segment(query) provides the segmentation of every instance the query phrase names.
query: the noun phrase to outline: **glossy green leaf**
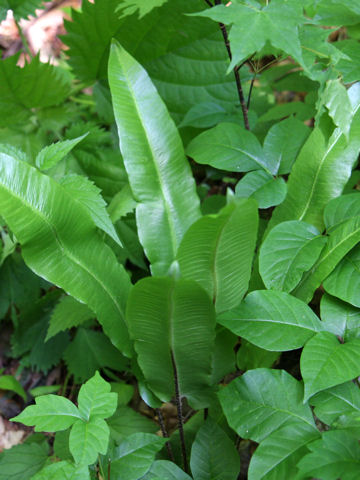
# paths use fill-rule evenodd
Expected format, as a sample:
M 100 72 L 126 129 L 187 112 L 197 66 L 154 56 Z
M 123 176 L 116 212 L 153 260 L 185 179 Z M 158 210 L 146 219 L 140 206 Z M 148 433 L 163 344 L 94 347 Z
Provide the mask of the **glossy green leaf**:
M 339 127 L 340 131 L 346 135 L 348 135 L 352 119 L 354 114 L 352 106 L 345 87 L 338 78 L 337 80 L 329 80 L 326 85 L 325 89 L 320 99 L 320 101 L 324 103 L 328 110 L 330 116 L 333 120 L 336 126 Z
M 354 117 L 351 124 L 349 142 L 339 129 L 336 129 L 328 141 L 325 137 L 320 128 L 315 128 L 304 145 L 293 167 L 288 184 L 288 193 L 286 199 L 275 211 L 270 224 L 272 226 L 285 221 L 295 219 L 305 221 L 313 225 L 321 231 L 324 227 L 323 216 L 323 211 L 327 203 L 332 199 L 341 195 L 342 191 L 350 176 L 352 168 L 357 158 L 360 148 L 360 85 L 354 85 L 349 91 Z
M 199 430 L 192 445 L 190 464 L 192 474 L 195 480 L 235 480 L 239 474 L 240 468 L 240 459 L 239 454 L 231 440 L 219 426 L 210 417 L 202 426 Z
M 274 0 L 262 7 L 258 2 L 251 4 L 238 2 L 227 5 L 220 5 L 199 13 L 198 15 L 205 16 L 219 22 L 226 24 L 232 24 L 229 37 L 233 54 L 233 58 L 229 68 L 233 67 L 264 47 L 267 42 L 277 49 L 280 49 L 290 55 L 296 60 L 301 63 L 302 58 L 301 47 L 298 36 L 298 26 L 305 22 L 300 3 L 292 0 Z M 257 31 L 257 35 L 252 35 L 247 25 L 251 25 Z
M 226 122 L 226 118 L 228 114 L 224 107 L 216 103 L 210 102 L 203 102 L 193 106 L 186 114 L 179 126 L 180 127 L 190 126 L 198 128 L 207 128 L 212 127 L 221 122 Z
M 356 307 L 360 307 L 360 301 L 358 293 L 360 285 L 360 274 L 359 270 L 360 264 L 360 248 L 357 246 L 345 256 L 323 283 L 324 289 L 330 294 Z
M 247 290 L 250 278 L 257 233 L 258 221 L 257 204 L 252 200 L 241 200 L 229 204 L 216 215 L 205 216 L 193 224 L 186 233 L 178 251 L 177 258 L 183 278 L 196 280 L 207 292 L 214 302 L 218 312 L 230 309 L 239 304 Z
M 305 222 L 295 220 L 293 221 L 287 221 L 275 226 L 266 237 L 260 249 L 259 262 L 259 268 L 262 279 L 266 287 L 269 289 L 281 290 L 287 292 L 291 292 L 299 282 L 304 272 L 308 271 L 315 263 L 324 247 L 327 240 L 326 237 L 321 236 L 319 231 L 314 227 Z
M 308 446 L 311 451 L 300 460 L 298 467 L 303 478 L 316 477 L 322 480 L 336 480 L 340 478 L 343 480 L 357 480 L 360 467 L 360 447 L 357 437 L 345 431 L 339 431 L 335 430 L 322 433 L 322 439 L 317 440 Z
M 118 244 L 122 246 L 121 242 L 110 219 L 109 215 L 106 209 L 106 203 L 100 193 L 100 189 L 85 177 L 78 175 L 68 175 L 61 178 L 60 183 L 72 197 L 74 201 L 76 201 L 85 206 L 96 226 L 105 232 Z
M 86 422 L 79 420 L 74 424 L 71 430 L 69 440 L 69 447 L 72 454 L 77 465 L 89 465 L 96 462 L 99 453 L 106 454 L 110 434 L 110 430 L 106 422 L 100 418 L 96 418 Z
M 115 480 L 119 480 L 123 478 L 127 480 L 137 480 L 147 473 L 155 459 L 156 453 L 162 449 L 166 440 L 156 435 L 145 433 L 136 433 L 123 440 L 115 450 L 111 460 L 111 475 Z
M 118 398 L 118 406 L 124 406 L 128 404 L 130 402 L 134 395 L 135 388 L 133 385 L 122 382 L 118 381 L 120 382 L 111 382 L 111 391 L 116 393 Z
M 280 353 L 266 350 L 256 346 L 249 342 L 244 339 L 241 340 L 241 345 L 237 352 L 236 356 L 237 364 L 238 368 L 244 371 L 259 368 L 271 368 L 280 356 Z
M 156 433 L 159 429 L 159 425 L 145 416 L 129 407 L 123 406 L 118 408 L 113 416 L 107 421 L 110 428 L 111 438 L 118 444 L 125 438 L 135 433 L 141 432 L 144 433 Z
M 238 341 L 237 336 L 224 327 L 217 325 L 216 330 L 215 345 L 213 350 L 212 365 L 212 378 L 211 383 L 215 385 L 221 381 L 226 375 L 235 371 L 235 355 L 234 348 Z
M 329 234 L 328 240 L 317 261 L 311 269 L 304 274 L 300 282 L 293 293 L 299 298 L 306 302 L 310 301 L 315 291 L 325 279 L 334 269 L 341 260 L 360 240 L 360 216 L 351 218 L 341 224 Z
M 111 202 L 108 207 L 108 212 L 113 223 L 115 223 L 121 218 L 131 212 L 136 208 L 137 203 L 134 199 L 129 185 L 127 183 L 113 198 Z
M 191 477 L 188 475 L 175 464 L 172 462 L 164 460 L 156 460 L 153 464 L 150 470 L 143 479 L 146 480 L 155 480 L 159 479 L 164 480 L 191 480 Z
M 38 168 L 42 170 L 46 170 L 54 166 L 58 163 L 70 153 L 72 149 L 76 147 L 88 134 L 85 134 L 81 136 L 70 140 L 66 140 L 55 143 L 45 147 L 39 152 L 35 160 L 35 163 Z
M 26 401 L 27 397 L 26 393 L 24 389 L 20 383 L 14 376 L 10 375 L 4 375 L 0 376 L 0 390 L 9 390 L 13 392 L 14 392 L 20 396 Z
M 43 442 L 44 443 L 30 443 L 17 445 L 8 450 L 4 450 L 0 455 L 0 480 L 30 480 L 40 470 L 41 470 L 48 458 L 49 449 L 47 443 Z
M 237 172 L 245 172 L 253 170 L 264 170 L 269 174 L 276 174 L 276 165 L 269 163 L 263 152 L 262 148 L 255 135 L 239 125 L 232 123 L 220 123 L 219 125 L 202 133 L 192 140 L 187 148 L 187 154 L 194 159 L 197 163 L 210 165 L 218 169 Z
M 236 196 L 242 198 L 252 198 L 257 201 L 259 208 L 268 208 L 280 204 L 285 199 L 287 190 L 285 182 L 283 178 L 276 178 L 264 171 L 259 171 L 251 172 L 244 176 L 237 184 L 235 190 Z
M 267 350 L 278 351 L 292 350 L 302 347 L 310 338 L 323 329 L 322 324 L 311 308 L 301 301 L 287 293 L 268 290 L 261 290 L 250 292 L 242 303 L 236 308 L 217 317 L 217 321 L 231 331 L 258 346 Z
M 152 10 L 157 7 L 161 6 L 168 0 L 149 0 L 145 3 L 141 0 L 123 0 L 123 2 L 118 6 L 122 8 L 120 11 L 122 16 L 128 15 L 133 13 L 138 12 L 140 18 L 147 14 Z
M 342 223 L 351 218 L 360 215 L 360 193 L 350 193 L 345 195 L 342 195 L 330 201 L 326 206 L 324 210 L 324 220 L 327 231 L 331 231 Z
M 90 480 L 90 474 L 87 466 L 82 466 L 78 467 L 66 461 L 62 461 L 51 464 L 47 466 L 35 475 L 31 480 Z
M 139 281 L 135 286 L 129 298 L 127 309 L 127 317 L 131 336 L 134 340 L 139 364 L 149 386 L 162 401 L 169 401 L 174 395 L 174 380 L 175 368 L 181 395 L 186 396 L 190 404 L 195 408 L 200 408 L 208 405 L 211 397 L 210 376 L 211 372 L 211 358 L 215 337 L 215 313 L 213 304 L 204 290 L 195 281 L 183 280 L 176 281 L 171 278 L 148 278 Z
M 314 395 L 314 394 L 326 389 L 351 380 L 360 375 L 360 339 L 354 339 L 344 344 L 340 343 L 336 336 L 328 332 L 320 332 L 311 339 L 305 346 L 302 352 L 300 363 L 301 371 L 305 386 L 304 402 Z
M 346 341 L 360 336 L 360 309 L 342 301 L 325 293 L 322 297 L 320 303 L 321 317 L 324 329 L 336 335 L 341 337 Z
M 98 316 L 100 322 L 113 343 L 128 355 L 132 352 L 124 317 L 125 304 L 131 281 L 122 266 L 118 264 L 112 251 L 104 243 L 96 233 L 96 228 L 88 211 L 71 197 L 65 188 L 27 164 L 12 156 L 0 154 L 0 212 L 16 236 L 22 246 L 22 254 L 29 267 L 47 280 L 63 288 L 75 298 L 87 304 Z M 31 191 L 26 187 L 32 185 Z
M 258 369 L 247 371 L 244 375 L 234 380 L 227 386 L 220 391 L 219 396 L 224 413 L 230 426 L 236 431 L 239 436 L 260 442 L 284 424 L 305 424 L 316 429 L 309 405 L 303 405 L 303 385 L 283 370 Z
M 307 120 L 312 118 L 316 113 L 315 109 L 313 105 L 301 102 L 289 102 L 275 105 L 269 109 L 258 119 L 258 123 L 265 122 L 270 122 L 276 120 L 281 120 L 287 117 L 295 115 L 296 120 L 301 121 Z
M 80 327 L 77 331 L 73 340 L 65 351 L 63 357 L 71 374 L 75 377 L 76 381 L 84 382 L 94 375 L 97 369 L 106 367 L 120 371 L 126 368 L 127 364 L 127 359 L 113 346 L 108 338 L 101 332 L 91 330 Z
M 349 382 L 336 386 L 319 393 L 312 397 L 310 401 L 311 405 L 315 407 L 314 411 L 317 417 L 323 422 L 328 425 L 330 425 L 342 415 L 356 414 L 360 416 L 360 392 L 359 387 L 352 382 Z
M 286 478 L 296 478 L 297 470 L 296 464 L 301 460 L 308 451 L 306 446 L 320 436 L 316 429 L 306 424 L 295 423 L 295 424 L 286 425 L 275 431 L 270 435 L 260 444 L 251 458 L 248 474 L 249 480 L 282 480 Z
M 110 384 L 107 382 L 97 373 L 81 387 L 78 396 L 78 405 L 79 411 L 83 419 L 88 420 L 93 420 L 100 417 L 102 419 L 110 417 L 114 414 L 117 406 L 117 397 L 116 393 L 110 392 L 111 388 Z
M 174 258 L 179 244 L 187 228 L 200 216 L 199 203 L 189 165 L 187 163 L 179 135 L 167 110 L 146 72 L 119 44 L 113 42 L 109 64 L 109 80 L 120 141 L 120 147 L 129 179 L 130 186 L 138 205 L 136 211 L 139 238 L 152 265 L 152 272 L 158 275 L 165 274 Z M 148 95 L 142 95 L 145 89 Z M 157 114 L 154 118 L 154 110 Z
M 49 326 L 46 338 L 47 341 L 61 331 L 75 327 L 86 321 L 94 318 L 95 314 L 84 304 L 79 302 L 71 296 L 66 296 L 61 299 L 55 307 L 50 318 Z
M 310 130 L 306 125 L 292 116 L 273 125 L 269 130 L 264 141 L 263 149 L 265 154 L 269 159 L 269 164 L 277 166 L 277 174 L 285 174 L 290 173 L 291 169 L 296 157 L 309 134 Z
M 68 428 L 81 418 L 80 412 L 72 402 L 66 398 L 55 395 L 38 396 L 35 400 L 36 404 L 28 406 L 24 411 L 10 420 L 20 422 L 28 426 L 35 426 L 35 431 L 41 431 L 54 432 L 64 430 Z
M 336 47 L 341 50 L 341 52 L 347 56 L 347 58 L 341 58 L 337 64 L 337 68 L 341 71 L 344 83 L 352 83 L 360 80 L 360 55 L 358 47 L 358 41 L 354 39 L 347 39 L 336 43 Z

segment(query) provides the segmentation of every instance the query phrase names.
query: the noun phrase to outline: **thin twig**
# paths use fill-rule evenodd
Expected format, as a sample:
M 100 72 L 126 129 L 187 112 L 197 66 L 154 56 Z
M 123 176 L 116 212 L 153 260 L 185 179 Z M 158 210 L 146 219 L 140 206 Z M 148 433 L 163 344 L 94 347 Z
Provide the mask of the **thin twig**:
M 14 21 L 19 33 L 22 44 L 25 51 L 29 56 L 31 59 L 33 56 L 33 55 L 30 49 L 29 44 L 27 40 L 26 36 L 23 31 L 18 21 L 14 18 Z
M 238 95 L 243 115 L 245 128 L 250 131 L 248 116 L 248 110 L 245 99 L 242 87 L 239 70 L 243 64 L 240 66 L 236 66 L 233 68 L 236 83 Z M 222 23 L 219 23 L 220 28 L 222 33 L 225 44 L 230 61 L 232 61 L 232 53 L 226 26 Z M 215 5 L 219 5 L 222 3 L 221 0 L 215 0 Z
M 183 466 L 185 473 L 189 473 L 186 448 L 185 441 L 183 419 L 182 404 L 179 387 L 178 377 L 176 364 L 173 352 L 171 352 L 171 357 L 173 369 L 174 376 L 175 392 L 175 398 L 177 409 L 178 424 L 180 439 L 182 455 L 183 462 Z
M 162 413 L 160 408 L 156 408 L 156 413 L 158 417 L 160 427 L 164 438 L 169 438 L 168 432 L 167 432 L 164 421 Z M 169 441 L 167 441 L 165 445 L 167 449 L 169 457 L 172 462 L 176 462 L 175 461 L 171 445 Z
M 256 71 L 255 73 L 251 81 L 251 82 L 248 95 L 247 106 L 248 111 L 250 107 L 251 96 L 254 84 L 256 77 Z

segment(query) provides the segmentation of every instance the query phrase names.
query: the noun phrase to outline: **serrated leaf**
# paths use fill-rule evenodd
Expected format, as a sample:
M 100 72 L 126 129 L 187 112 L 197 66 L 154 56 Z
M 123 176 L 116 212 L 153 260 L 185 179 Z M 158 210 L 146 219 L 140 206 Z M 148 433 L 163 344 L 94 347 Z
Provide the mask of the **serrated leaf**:
M 155 480 L 159 479 L 164 480 L 191 480 L 191 477 L 182 470 L 174 463 L 169 461 L 163 460 L 156 460 L 151 467 L 150 471 L 146 475 L 143 480 Z
M 266 237 L 260 249 L 259 262 L 259 268 L 262 279 L 266 287 L 269 289 L 281 290 L 287 292 L 291 292 L 301 280 L 302 275 L 312 267 L 318 258 L 328 238 L 322 236 L 316 228 L 305 222 L 293 220 L 281 223 L 275 226 Z
M 78 400 L 79 411 L 83 419 L 88 420 L 92 420 L 96 418 L 102 418 L 102 419 L 110 417 L 114 414 L 117 406 L 117 395 L 111 391 L 111 385 L 103 379 L 97 371 L 94 376 L 84 384 L 82 386 L 79 391 Z
M 177 248 L 187 228 L 200 216 L 199 201 L 195 191 L 195 184 L 187 163 L 179 135 L 161 99 L 146 72 L 119 44 L 113 42 L 109 63 L 109 79 L 120 142 L 120 147 L 128 175 L 131 189 L 138 204 L 136 214 L 139 238 L 152 265 L 152 273 L 158 275 L 165 274 L 175 257 Z M 143 93 L 144 89 L 149 93 L 144 97 Z M 157 116 L 152 115 L 157 110 Z M 156 134 L 159 129 L 161 135 Z
M 47 466 L 35 475 L 31 480 L 90 480 L 89 470 L 87 466 L 78 467 L 66 461 L 62 461 L 51 464 Z
M 198 432 L 192 445 L 190 463 L 191 470 L 194 480 L 214 480 L 218 479 L 227 480 L 234 480 L 240 472 L 240 459 L 239 454 L 231 440 L 219 426 L 210 417 L 201 427 Z
M 115 223 L 121 218 L 134 210 L 137 206 L 137 202 L 135 201 L 129 185 L 127 183 L 113 198 L 111 202 L 108 207 L 108 212 L 110 216 L 112 222 Z
M 298 36 L 298 26 L 305 22 L 300 3 L 292 0 L 274 0 L 262 8 L 258 2 L 254 5 L 234 3 L 226 5 L 220 5 L 197 14 L 228 25 L 232 25 L 229 37 L 231 45 L 233 56 L 229 69 L 233 68 L 256 52 L 261 50 L 268 41 L 275 49 L 280 49 L 290 55 L 301 64 L 302 58 L 301 46 Z M 247 26 L 250 25 L 256 30 L 257 35 L 252 35 Z
M 51 395 L 41 396 L 35 399 L 35 405 L 30 405 L 19 415 L 11 419 L 13 421 L 20 422 L 28 426 L 35 426 L 35 431 L 42 431 L 53 432 L 65 430 L 75 423 L 81 416 L 79 411 L 77 408 L 71 401 L 64 397 L 49 394 Z
M 123 316 L 125 304 L 130 285 L 129 277 L 112 252 L 96 233 L 94 223 L 87 210 L 73 199 L 66 189 L 31 166 L 12 156 L 0 153 L 0 212 L 16 236 L 22 246 L 22 254 L 29 267 L 47 280 L 61 287 L 77 299 L 87 304 L 96 314 L 113 343 L 129 356 L 131 351 L 127 328 Z
M 270 164 L 277 166 L 276 170 L 278 174 L 286 174 L 290 173 L 293 164 L 302 146 L 310 133 L 310 129 L 303 123 L 292 116 L 277 123 L 270 128 L 265 138 L 263 147 L 264 153 L 267 157 Z
M 349 253 L 345 256 L 323 283 L 324 289 L 330 294 L 342 300 L 351 304 L 356 307 L 360 307 L 360 301 L 358 297 L 358 291 L 360 284 L 360 274 L 359 270 L 360 264 L 360 249 L 358 245 Z
M 237 184 L 235 188 L 235 193 L 236 197 L 244 198 L 252 198 L 257 201 L 259 208 L 268 208 L 280 204 L 285 199 L 287 190 L 286 184 L 283 178 L 280 177 L 276 178 L 264 171 L 263 170 L 247 173 Z
M 136 433 L 123 440 L 115 450 L 111 460 L 111 471 L 118 479 L 123 477 L 129 480 L 137 480 L 147 473 L 155 459 L 156 453 L 162 449 L 166 440 L 153 434 L 141 433 Z
M 26 401 L 27 397 L 26 393 L 24 389 L 20 383 L 14 376 L 10 375 L 1 375 L 0 378 L 0 390 L 9 390 L 13 392 L 14 392 L 20 396 Z
M 312 397 L 310 401 L 311 405 L 315 407 L 314 411 L 317 417 L 323 422 L 328 425 L 332 425 L 341 415 L 346 415 L 355 414 L 360 415 L 360 391 L 358 386 L 351 382 L 348 382 L 343 384 L 336 386 L 319 393 Z
M 99 453 L 105 455 L 108 447 L 109 438 L 110 434 L 110 430 L 106 422 L 101 418 L 94 418 L 87 422 L 79 420 L 72 426 L 69 439 L 69 447 L 72 454 L 77 465 L 90 465 L 96 462 Z
M 275 210 L 270 223 L 270 228 L 279 223 L 289 220 L 299 220 L 306 221 L 322 231 L 324 227 L 323 216 L 323 211 L 328 202 L 334 198 L 340 196 L 345 185 L 350 177 L 352 168 L 357 159 L 360 148 L 360 85 L 355 84 L 348 92 L 352 105 L 354 116 L 350 130 L 349 142 L 339 129 L 336 129 L 328 141 L 319 127 L 314 129 L 301 150 L 292 169 L 288 183 L 288 192 L 285 201 Z
M 250 292 L 242 303 L 236 308 L 217 317 L 217 321 L 233 332 L 261 348 L 274 351 L 283 351 L 296 349 L 302 347 L 310 338 L 323 329 L 321 322 L 311 309 L 306 304 L 287 293 L 268 290 Z
M 145 4 L 142 0 L 123 0 L 123 2 L 119 5 L 120 9 L 121 15 L 124 16 L 138 12 L 140 18 L 147 14 L 152 10 L 157 7 L 161 6 L 168 0 L 147 0 Z
M 120 352 L 113 346 L 108 338 L 101 332 L 85 329 L 80 327 L 77 331 L 74 339 L 64 353 L 64 359 L 70 372 L 75 376 L 76 380 L 83 382 L 90 378 L 98 369 L 106 367 L 116 370 L 121 370 L 126 368 L 127 363 L 126 358 L 122 356 Z
M 18 21 L 23 18 L 26 18 L 31 15 L 35 15 L 35 10 L 43 7 L 41 0 L 0 0 L 0 22 L 6 18 L 6 13 L 8 10 L 12 10 L 15 19 Z
M 187 148 L 187 154 L 200 164 L 208 164 L 214 167 L 222 170 L 238 172 L 245 172 L 253 170 L 263 170 L 270 175 L 276 173 L 275 169 L 276 165 L 271 164 L 265 157 L 261 146 L 255 135 L 239 125 L 232 123 L 221 123 L 215 127 L 205 131 L 193 139 L 189 144 Z
M 7 126 L 28 120 L 32 108 L 42 108 L 57 105 L 63 102 L 70 92 L 71 78 L 69 74 L 62 68 L 40 62 L 39 56 L 34 57 L 31 62 L 26 64 L 23 68 L 17 66 L 18 55 L 15 55 L 3 60 L 0 65 L 0 106 L 2 114 L 0 122 L 0 126 Z M 51 88 L 47 87 L 51 84 Z
M 69 296 L 65 296 L 60 299 L 53 311 L 50 318 L 49 325 L 45 341 L 47 341 L 61 331 L 63 331 L 77 326 L 84 322 L 94 318 L 95 314 L 84 304 Z
M 17 445 L 8 450 L 4 450 L 0 455 L 0 480 L 30 480 L 40 470 L 41 470 L 48 458 L 48 453 L 49 449 L 46 441 L 41 443 L 32 443 Z
M 230 309 L 239 304 L 247 289 L 250 278 L 258 225 L 258 216 L 256 203 L 252 200 L 240 200 L 226 206 L 216 215 L 205 216 L 193 224 L 186 233 L 180 245 L 177 256 L 182 276 L 187 279 L 192 279 L 198 282 L 206 291 L 213 300 L 217 311 L 219 312 Z
M 242 376 L 234 380 L 219 392 L 220 403 L 229 424 L 241 437 L 251 439 L 260 443 L 274 431 L 286 424 L 306 424 L 316 430 L 310 407 L 303 404 L 303 385 L 283 370 L 257 369 L 248 371 Z
M 325 293 L 321 299 L 320 305 L 322 322 L 325 330 L 343 338 L 346 341 L 360 336 L 360 309 L 342 301 Z
M 308 445 L 311 452 L 304 456 L 297 465 L 301 475 L 306 478 L 311 477 L 317 477 L 323 480 L 336 480 L 340 478 L 343 480 L 357 480 L 360 467 L 360 448 L 357 437 L 346 431 L 341 431 L 335 430 L 322 433 L 322 438 Z
M 316 429 L 306 424 L 298 424 L 286 425 L 273 432 L 259 445 L 251 458 L 248 474 L 249 480 L 282 480 L 285 478 L 296 478 L 297 470 L 296 464 L 301 460 L 308 451 L 306 446 L 321 435 Z
M 195 281 L 166 278 L 147 277 L 141 280 L 135 285 L 127 305 L 127 317 L 130 331 L 138 357 L 139 365 L 151 390 L 163 401 L 168 401 L 175 395 L 174 384 L 174 377 L 175 367 L 181 396 L 186 396 L 190 404 L 196 408 L 208 405 L 212 395 L 212 389 L 210 385 L 211 365 L 211 358 L 215 337 L 215 309 L 208 295 Z
M 100 189 L 85 177 L 78 175 L 67 175 L 61 179 L 60 183 L 72 197 L 76 201 L 85 206 L 96 226 L 103 230 L 106 233 L 120 246 L 122 246 L 122 244 L 111 221 L 108 213 L 106 209 L 106 203 L 101 195 Z
M 328 332 L 320 332 L 307 342 L 303 350 L 300 361 L 301 372 L 305 386 L 304 401 L 308 400 L 314 394 L 326 389 L 351 380 L 360 375 L 360 339 L 354 339 L 344 344 L 340 343 L 336 336 Z
M 330 201 L 326 206 L 324 210 L 324 220 L 327 231 L 329 232 L 347 220 L 356 216 L 360 215 L 360 193 L 350 193 L 345 195 L 342 195 Z
M 88 134 L 87 133 L 79 137 L 69 140 L 60 141 L 52 144 L 43 148 L 38 154 L 35 160 L 35 163 L 38 168 L 42 170 L 47 170 L 54 166 L 70 153 L 72 149 L 84 139 Z

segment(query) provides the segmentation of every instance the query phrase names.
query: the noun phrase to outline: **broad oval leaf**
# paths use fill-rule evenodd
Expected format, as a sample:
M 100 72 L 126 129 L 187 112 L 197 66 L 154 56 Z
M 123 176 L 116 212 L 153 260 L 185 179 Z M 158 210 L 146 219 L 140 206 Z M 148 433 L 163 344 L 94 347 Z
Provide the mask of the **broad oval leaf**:
M 255 170 L 264 170 L 270 175 L 276 173 L 274 166 L 268 163 L 265 157 L 261 146 L 255 135 L 239 125 L 231 123 L 221 123 L 215 127 L 204 132 L 199 135 L 191 141 L 187 148 L 187 154 L 200 164 L 208 164 L 214 167 L 222 170 L 238 172 L 245 172 Z
M 262 279 L 267 288 L 289 292 L 293 290 L 299 282 L 303 274 L 312 267 L 318 258 L 327 240 L 326 237 L 321 236 L 319 230 L 303 221 L 294 221 L 287 221 L 275 226 L 266 237 L 260 249 L 259 262 L 259 268 Z
M 138 362 L 149 386 L 162 401 L 169 401 L 175 393 L 174 386 L 174 374 L 177 378 L 180 394 L 187 397 L 190 404 L 195 408 L 200 408 L 208 405 L 211 398 L 210 376 L 211 372 L 211 358 L 215 337 L 215 314 L 214 307 L 208 295 L 196 282 L 187 280 L 176 281 L 171 278 L 148 277 L 139 281 L 133 289 L 128 301 L 127 312 L 130 333 L 135 343 L 135 349 L 138 355 Z
M 270 228 L 281 222 L 295 219 L 305 221 L 315 226 L 321 231 L 324 227 L 323 216 L 323 210 L 330 200 L 341 195 L 343 189 L 350 177 L 352 168 L 357 159 L 360 148 L 360 85 L 356 84 L 349 90 L 354 116 L 350 130 L 349 142 L 339 129 L 336 129 L 329 140 L 325 138 L 320 128 L 315 128 L 305 143 L 296 160 L 289 178 L 287 198 L 275 211 L 270 224 Z
M 317 439 L 320 435 L 317 429 L 307 424 L 295 423 L 297 424 L 286 425 L 275 431 L 264 440 L 257 448 L 251 459 L 249 467 L 248 476 L 248 480 L 282 480 L 286 478 L 296 478 L 297 470 L 296 465 L 308 451 L 306 447 L 309 443 Z
M 76 464 L 80 466 L 85 465 L 89 465 L 95 463 L 98 457 L 99 453 L 105 455 L 108 447 L 110 433 L 110 429 L 104 419 L 96 418 L 87 422 L 79 420 L 72 426 L 69 439 L 69 447 Z
M 256 203 L 251 200 L 241 200 L 225 206 L 219 214 L 206 216 L 200 219 L 192 225 L 186 233 L 180 245 L 177 256 L 182 276 L 187 279 L 192 279 L 196 281 L 206 290 L 213 300 L 217 311 L 220 312 L 230 309 L 239 304 L 248 288 L 251 272 L 253 258 L 256 242 L 258 223 L 258 216 Z
M 325 330 L 343 338 L 346 341 L 360 336 L 360 309 L 329 295 L 326 293 L 321 297 L 320 308 L 322 322 Z
M 309 406 L 303 404 L 303 385 L 284 370 L 256 369 L 247 371 L 244 375 L 234 380 L 227 386 L 219 392 L 220 402 L 229 425 L 236 431 L 239 436 L 260 442 L 283 425 L 293 423 L 306 424 L 311 427 L 315 428 L 313 417 Z
M 67 461 L 59 461 L 46 466 L 30 480 L 90 480 L 90 475 L 89 470 L 87 466 L 77 466 Z
M 357 480 L 360 468 L 360 447 L 357 436 L 343 430 L 323 431 L 322 438 L 308 445 L 311 452 L 304 456 L 300 461 L 298 465 L 300 472 L 300 478 L 320 478 L 326 480 L 333 480 L 341 478 L 343 480 Z
M 192 474 L 195 480 L 235 480 L 240 470 L 240 459 L 239 454 L 230 438 L 224 432 L 210 417 L 200 428 L 192 445 L 190 464 Z
M 120 148 L 128 175 L 131 189 L 137 202 L 136 214 L 139 238 L 152 265 L 152 272 L 157 275 L 165 275 L 175 257 L 178 246 L 185 232 L 192 223 L 200 217 L 199 201 L 195 189 L 195 183 L 185 156 L 180 137 L 172 120 L 164 104 L 144 69 L 117 43 L 113 41 L 109 63 L 109 79 L 120 142 Z
M 81 415 L 78 409 L 71 401 L 64 397 L 50 394 L 51 395 L 40 396 L 35 399 L 36 405 L 30 405 L 19 415 L 11 419 L 13 421 L 20 422 L 28 426 L 35 426 L 35 431 L 40 431 L 53 432 L 65 430 L 75 423 L 79 419 L 81 419 Z
M 344 344 L 340 343 L 336 336 L 328 332 L 320 332 L 311 339 L 305 346 L 301 354 L 300 367 L 305 386 L 304 402 L 317 393 L 328 388 L 344 383 L 360 375 L 360 339 L 354 339 Z
M 360 307 L 360 299 L 359 295 L 360 281 L 360 247 L 358 246 L 344 257 L 334 270 L 323 283 L 324 289 L 330 294 L 356 307 Z
M 356 216 L 346 221 L 331 232 L 327 242 L 318 259 L 312 268 L 307 272 L 303 276 L 293 293 L 297 297 L 307 303 L 310 301 L 315 291 L 341 260 L 360 240 L 360 216 Z
M 351 193 L 344 195 L 342 195 L 330 201 L 326 206 L 324 212 L 324 220 L 326 228 L 328 232 L 336 227 L 350 218 L 360 215 L 360 192 L 356 193 Z
M 278 351 L 292 350 L 302 347 L 310 338 L 323 329 L 321 322 L 308 305 L 287 293 L 268 290 L 260 290 L 249 293 L 243 302 L 236 308 L 217 317 L 217 321 L 236 334 L 256 345 L 267 350 Z
M 102 419 L 110 417 L 114 414 L 117 406 L 117 394 L 111 391 L 111 385 L 102 378 L 97 371 L 94 376 L 81 386 L 78 397 L 78 403 L 79 411 L 83 419 L 87 421 L 98 418 L 102 418 Z
M 235 190 L 236 196 L 242 198 L 252 198 L 257 201 L 259 208 L 263 209 L 280 204 L 285 199 L 287 190 L 286 184 L 283 178 L 280 177 L 276 178 L 264 171 L 260 170 L 258 171 L 250 172 L 241 179 L 237 184 Z
M 192 480 L 190 476 L 188 475 L 174 463 L 169 461 L 163 460 L 156 460 L 153 464 L 150 470 L 143 479 L 146 480 L 159 480 L 157 479 L 166 480 Z
M 127 355 L 131 355 L 131 346 L 125 321 L 125 305 L 130 285 L 130 279 L 122 266 L 118 263 L 114 254 L 96 233 L 96 228 L 91 217 L 86 208 L 76 202 L 66 190 L 55 181 L 24 162 L 11 155 L 0 153 L 0 212 L 22 246 L 22 252 L 25 262 L 33 271 L 47 280 L 61 287 L 75 298 L 87 304 L 97 315 L 106 333 L 115 345 Z

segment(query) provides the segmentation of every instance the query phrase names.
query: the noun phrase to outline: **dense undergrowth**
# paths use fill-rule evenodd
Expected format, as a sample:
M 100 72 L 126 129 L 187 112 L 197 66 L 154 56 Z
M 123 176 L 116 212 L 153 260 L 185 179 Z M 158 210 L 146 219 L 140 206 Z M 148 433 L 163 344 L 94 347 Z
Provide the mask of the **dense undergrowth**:
M 20 53 L 0 60 L 0 204 L 1 226 L 0 291 L 2 416 L 29 427 L 24 442 L 0 453 L 0 480 L 106 480 L 255 480 L 358 479 L 360 468 L 360 294 L 360 207 L 358 158 L 360 146 L 360 4 L 353 0 L 166 0 L 85 0 L 80 11 L 73 10 L 62 41 L 69 47 L 54 65 L 41 63 L 38 56 L 29 57 L 23 67 L 18 66 Z M 0 0 L 0 21 L 10 7 L 17 22 L 35 12 L 41 1 Z

